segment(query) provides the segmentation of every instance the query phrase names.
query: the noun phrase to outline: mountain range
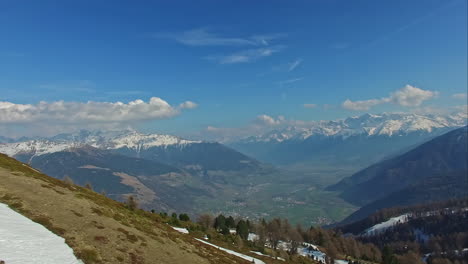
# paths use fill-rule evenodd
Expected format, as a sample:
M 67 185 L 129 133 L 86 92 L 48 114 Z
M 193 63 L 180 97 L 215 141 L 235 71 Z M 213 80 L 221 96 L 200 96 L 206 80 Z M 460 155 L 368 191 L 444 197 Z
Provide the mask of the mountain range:
M 105 192 L 110 197 L 120 201 L 130 194 L 135 195 L 144 208 L 168 211 L 174 210 L 196 213 L 209 211 L 228 213 L 232 215 L 242 214 L 253 218 L 277 216 L 288 217 L 294 222 L 300 222 L 309 224 L 328 223 L 342 219 L 361 206 L 373 201 L 365 198 L 361 201 L 349 199 L 346 188 L 338 188 L 350 180 L 344 180 L 333 187 L 324 188 L 373 164 L 400 155 L 437 136 L 461 126 L 467 121 L 462 114 L 446 116 L 433 116 L 399 113 L 375 115 L 368 114 L 335 121 L 323 121 L 287 127 L 254 137 L 224 144 L 213 142 L 185 139 L 170 135 L 158 134 L 144 134 L 132 130 L 118 131 L 82 131 L 45 138 L 25 138 L 17 139 L 1 138 L 0 151 L 52 176 L 61 179 L 67 176 L 80 185 L 91 184 L 96 191 Z
M 169 135 L 153 134 L 144 134 L 133 131 L 104 132 L 100 131 L 81 131 L 71 134 L 61 134 L 50 138 L 34 139 L 19 142 L 0 144 L 0 152 L 4 153 L 28 164 L 54 177 L 61 179 L 67 176 L 77 183 L 83 185 L 89 183 L 98 191 L 104 191 L 111 197 L 121 201 L 127 194 L 135 194 L 144 207 L 162 210 L 172 210 L 196 212 L 198 207 L 195 201 L 205 198 L 212 199 L 221 191 L 228 189 L 238 181 L 242 181 L 265 170 L 272 170 L 262 166 L 259 162 L 221 144 L 214 142 L 192 141 Z
M 468 192 L 468 126 L 454 130 L 433 139 L 401 155 L 379 162 L 344 179 L 338 183 L 329 187 L 330 190 L 339 191 L 342 198 L 361 207 L 358 211 L 346 218 L 343 222 L 348 223 L 359 220 L 380 209 L 387 207 L 400 206 L 467 196 Z
M 312 166 L 327 164 L 335 166 L 350 165 L 356 167 L 365 167 L 388 156 L 397 154 L 452 129 L 466 125 L 467 113 L 454 113 L 450 115 L 424 115 L 409 113 L 384 113 L 379 115 L 367 114 L 355 117 L 331 121 L 322 121 L 297 124 L 270 131 L 260 135 L 249 137 L 233 142 L 229 142 L 228 145 L 240 151 L 261 161 L 272 163 L 276 165 L 287 166 L 302 164 L 308 164 L 307 170 Z

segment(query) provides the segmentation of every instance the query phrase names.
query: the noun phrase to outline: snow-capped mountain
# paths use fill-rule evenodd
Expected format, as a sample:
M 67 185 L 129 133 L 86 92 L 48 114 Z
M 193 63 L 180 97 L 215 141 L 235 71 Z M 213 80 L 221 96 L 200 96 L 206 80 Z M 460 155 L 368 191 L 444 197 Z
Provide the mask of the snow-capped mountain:
M 130 157 L 156 161 L 173 166 L 181 168 L 186 167 L 200 171 L 218 170 L 223 171 L 228 171 L 257 168 L 260 163 L 236 151 L 216 142 L 195 141 L 183 139 L 175 136 L 162 134 L 144 134 L 133 130 L 117 131 L 90 131 L 82 130 L 76 133 L 66 134 L 61 134 L 48 138 L 32 139 L 19 142 L 0 144 L 0 153 L 3 153 L 27 163 L 31 163 L 33 159 L 45 155 L 77 149 L 87 148 L 91 147 L 95 149 L 116 153 Z
M 313 166 L 326 164 L 335 166 L 340 165 L 348 165 L 360 167 L 366 166 L 387 157 L 398 153 L 450 130 L 466 125 L 467 113 L 459 113 L 443 116 L 414 114 L 410 113 L 384 113 L 379 115 L 368 114 L 339 120 L 310 122 L 287 126 L 270 131 L 260 135 L 248 137 L 229 144 L 233 148 L 257 159 L 279 165 L 288 165 L 300 163 Z
M 70 134 L 62 134 L 49 138 L 35 139 L 18 142 L 0 144 L 0 152 L 12 156 L 19 154 L 23 154 L 27 153 L 36 156 L 63 151 L 70 148 L 74 148 L 87 145 L 100 149 L 111 150 L 126 148 L 137 152 L 154 147 L 166 147 L 171 146 L 180 147 L 184 147 L 190 144 L 202 143 L 202 141 L 192 141 L 183 139 L 175 136 L 162 134 L 145 134 L 130 130 L 122 131 L 112 131 L 108 132 L 79 130 L 79 132 Z
M 264 142 L 283 142 L 289 140 L 305 140 L 312 136 L 337 137 L 345 138 L 358 135 L 373 136 L 377 135 L 382 136 L 399 136 L 415 132 L 430 133 L 437 129 L 446 128 L 454 128 L 466 125 L 468 117 L 466 113 L 456 113 L 446 116 L 422 115 L 407 113 L 385 113 L 378 115 L 368 114 L 339 120 L 310 122 L 300 125 L 290 126 L 280 129 L 273 130 L 263 134 L 246 138 L 239 141 L 241 143 Z

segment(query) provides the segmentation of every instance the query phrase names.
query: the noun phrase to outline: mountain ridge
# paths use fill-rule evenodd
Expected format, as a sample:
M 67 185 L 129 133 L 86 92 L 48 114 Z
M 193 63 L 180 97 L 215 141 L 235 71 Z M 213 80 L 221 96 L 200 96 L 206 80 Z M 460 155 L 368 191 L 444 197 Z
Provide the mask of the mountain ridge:
M 407 205 L 429 201 L 434 201 L 453 198 L 468 195 L 468 163 L 468 127 L 462 127 L 435 138 L 401 155 L 375 164 L 329 187 L 328 190 L 341 191 L 340 196 L 347 201 L 362 207 L 344 220 L 343 224 L 358 220 L 381 208 L 394 206 Z

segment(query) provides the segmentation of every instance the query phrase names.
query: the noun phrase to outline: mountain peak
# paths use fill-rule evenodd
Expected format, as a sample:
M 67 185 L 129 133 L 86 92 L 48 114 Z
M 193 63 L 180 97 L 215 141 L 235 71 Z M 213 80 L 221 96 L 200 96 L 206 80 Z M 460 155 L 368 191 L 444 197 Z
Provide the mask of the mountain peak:
M 390 113 L 374 114 L 366 113 L 362 115 L 350 117 L 343 119 L 327 121 L 321 121 L 309 122 L 302 125 L 288 126 L 269 131 L 263 134 L 246 138 L 240 140 L 241 143 L 268 142 L 280 143 L 291 139 L 296 140 L 305 140 L 312 136 L 338 137 L 345 138 L 356 135 L 373 136 L 395 136 L 407 134 L 415 132 L 430 133 L 437 129 L 448 128 L 454 128 L 466 125 L 467 121 L 467 116 L 463 113 L 454 113 L 450 115 L 426 115 L 411 113 Z
M 35 156 L 62 151 L 72 148 L 87 146 L 99 149 L 115 149 L 126 148 L 139 151 L 139 150 L 154 147 L 178 146 L 183 147 L 189 144 L 193 144 L 202 143 L 202 141 L 193 141 L 180 138 L 175 136 L 162 134 L 144 134 L 134 130 L 112 131 L 95 131 L 81 130 L 75 133 L 61 134 L 49 138 L 35 139 L 17 142 L 0 144 L 0 152 L 12 156 L 22 153 L 27 153 Z

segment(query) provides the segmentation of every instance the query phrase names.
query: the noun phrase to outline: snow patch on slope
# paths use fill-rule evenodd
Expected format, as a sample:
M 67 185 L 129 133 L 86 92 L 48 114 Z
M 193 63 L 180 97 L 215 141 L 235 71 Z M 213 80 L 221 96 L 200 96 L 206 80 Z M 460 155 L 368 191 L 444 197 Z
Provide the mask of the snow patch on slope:
M 25 263 L 46 264 L 82 264 L 83 262 L 74 257 L 73 250 L 66 244 L 64 239 L 54 234 L 43 226 L 27 218 L 16 212 L 4 204 L 0 203 L 0 259 L 9 264 L 21 264 Z
M 183 234 L 189 234 L 189 232 L 186 228 L 182 228 L 176 227 L 171 226 L 173 229 Z
M 256 264 L 264 264 L 266 263 L 261 260 L 257 259 L 250 256 L 233 251 L 228 249 L 224 248 L 218 246 L 202 240 L 200 239 L 194 239 L 205 244 L 209 245 L 227 253 L 235 256 L 239 257 L 248 261 L 252 261 Z
M 371 235 L 382 232 L 389 228 L 401 223 L 404 223 L 408 221 L 410 215 L 408 214 L 404 214 L 396 217 L 393 217 L 386 221 L 375 225 L 369 228 L 364 231 L 364 235 Z

